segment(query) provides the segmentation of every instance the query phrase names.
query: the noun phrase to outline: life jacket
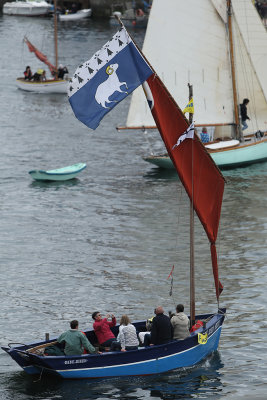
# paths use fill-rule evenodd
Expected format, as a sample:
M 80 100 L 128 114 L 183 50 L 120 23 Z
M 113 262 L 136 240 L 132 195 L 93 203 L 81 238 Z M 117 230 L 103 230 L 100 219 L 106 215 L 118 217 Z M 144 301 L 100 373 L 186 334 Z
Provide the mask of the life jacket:
M 190 330 L 190 334 L 191 333 L 202 327 L 203 327 L 203 322 L 201 320 L 197 320 L 195 324 L 194 324 Z

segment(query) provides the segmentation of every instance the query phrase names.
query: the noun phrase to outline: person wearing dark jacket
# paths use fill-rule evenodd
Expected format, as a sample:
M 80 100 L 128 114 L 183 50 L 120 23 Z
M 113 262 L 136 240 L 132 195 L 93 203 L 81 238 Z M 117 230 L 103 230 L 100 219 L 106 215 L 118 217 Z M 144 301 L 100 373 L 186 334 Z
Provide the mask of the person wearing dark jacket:
M 24 72 L 24 79 L 27 80 L 32 80 L 33 76 L 30 66 L 27 66 L 25 71 Z
M 246 120 L 250 120 L 249 116 L 247 114 L 247 104 L 249 103 L 249 99 L 245 98 L 242 104 L 240 104 L 240 112 L 241 116 L 242 130 L 244 130 L 248 128 L 248 126 L 246 122 Z
M 151 344 L 149 345 L 157 345 L 167 343 L 171 341 L 172 339 L 172 327 L 169 316 L 164 315 L 164 310 L 162 306 L 158 306 L 155 311 L 156 315 L 153 319 L 151 331 Z
M 58 68 L 58 79 L 64 79 L 64 75 L 68 73 L 68 70 L 66 66 L 64 68 L 62 64 L 60 64 Z

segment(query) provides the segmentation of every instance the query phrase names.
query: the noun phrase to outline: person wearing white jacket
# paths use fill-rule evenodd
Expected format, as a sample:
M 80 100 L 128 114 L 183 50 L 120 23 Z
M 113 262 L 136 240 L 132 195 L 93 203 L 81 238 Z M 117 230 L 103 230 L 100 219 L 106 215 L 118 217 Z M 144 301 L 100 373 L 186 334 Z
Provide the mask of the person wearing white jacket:
M 176 312 L 174 316 L 171 319 L 171 323 L 173 327 L 173 339 L 178 340 L 182 340 L 189 336 L 190 335 L 189 328 L 189 320 L 185 313 L 182 311 L 184 311 L 184 307 L 182 304 L 178 304 L 176 308 Z
M 137 337 L 137 335 L 136 328 L 130 322 L 130 318 L 126 315 L 122 315 L 120 322 L 119 333 L 117 337 L 117 342 L 113 343 L 110 350 L 114 351 L 119 350 L 123 351 L 130 350 L 134 350 L 138 349 L 139 341 Z

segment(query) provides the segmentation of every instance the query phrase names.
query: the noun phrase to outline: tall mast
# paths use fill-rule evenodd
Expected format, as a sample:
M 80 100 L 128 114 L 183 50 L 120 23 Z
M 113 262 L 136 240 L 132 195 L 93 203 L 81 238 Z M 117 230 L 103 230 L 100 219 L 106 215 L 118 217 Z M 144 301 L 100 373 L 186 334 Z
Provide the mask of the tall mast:
M 192 199 L 190 203 L 190 318 L 191 328 L 195 323 L 195 275 L 194 254 L 194 205 L 193 201 L 194 197 L 194 184 L 193 175 L 192 178 Z M 188 82 L 189 92 L 189 101 L 192 99 L 193 95 L 193 87 Z M 194 161 L 193 146 L 193 140 L 192 143 L 192 175 L 193 173 L 193 165 Z M 193 113 L 189 113 L 189 121 L 191 125 L 193 121 Z
M 55 58 L 56 76 L 57 79 L 58 63 L 58 49 L 57 32 L 57 0 L 54 0 L 54 40 Z
M 243 139 L 242 131 L 240 127 L 239 116 L 238 108 L 237 93 L 236 85 L 235 66 L 234 53 L 233 44 L 232 23 L 232 9 L 231 0 L 227 0 L 228 23 L 229 35 L 230 58 L 231 64 L 232 85 L 233 91 L 234 108 L 235 122 L 235 131 L 236 137 L 241 137 L 239 138 Z

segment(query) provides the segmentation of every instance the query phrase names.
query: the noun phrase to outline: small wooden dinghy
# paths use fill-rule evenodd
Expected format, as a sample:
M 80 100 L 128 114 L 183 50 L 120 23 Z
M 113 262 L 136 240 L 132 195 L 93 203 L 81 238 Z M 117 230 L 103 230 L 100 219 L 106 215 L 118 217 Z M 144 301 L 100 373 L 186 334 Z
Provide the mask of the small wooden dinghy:
M 60 168 L 52 170 L 44 171 L 46 170 L 33 170 L 29 171 L 29 173 L 32 177 L 32 178 L 36 180 L 63 181 L 72 179 L 76 177 L 78 173 L 79 173 L 86 168 L 86 164 L 84 163 L 78 163 L 73 165 Z

